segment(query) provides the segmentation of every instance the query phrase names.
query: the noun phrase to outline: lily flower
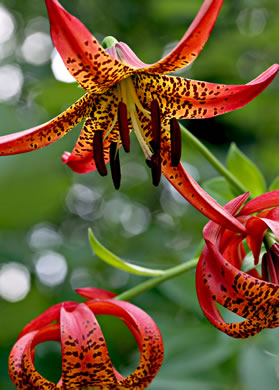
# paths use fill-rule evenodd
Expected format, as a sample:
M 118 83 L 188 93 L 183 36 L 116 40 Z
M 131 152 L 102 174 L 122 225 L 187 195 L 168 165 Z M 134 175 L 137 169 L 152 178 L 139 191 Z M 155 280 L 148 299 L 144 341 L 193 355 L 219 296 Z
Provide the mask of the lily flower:
M 12 349 L 9 359 L 9 373 L 12 380 L 17 389 L 76 389 L 94 388 L 102 390 L 119 390 L 132 389 L 139 390 L 144 389 L 151 383 L 161 366 L 163 357 L 163 345 L 160 331 L 152 319 L 143 311 L 130 303 L 112 299 L 115 295 L 103 290 L 86 288 L 78 290 L 79 294 L 91 298 L 86 303 L 65 302 L 51 307 L 25 327 L 16 343 Z M 140 361 L 138 366 L 130 376 L 124 377 L 113 367 L 102 331 L 96 319 L 96 315 L 110 315 L 120 318 L 127 326 L 137 341 L 140 353 Z M 58 384 L 54 384 L 43 377 L 36 369 L 34 365 L 35 347 L 39 344 L 47 341 L 57 341 L 61 343 L 62 363 L 62 376 Z
M 120 187 L 121 174 L 119 156 L 119 148 L 122 144 L 126 152 L 130 151 L 130 133 L 133 129 L 143 151 L 146 161 L 152 172 L 153 184 L 158 186 L 162 172 L 167 179 L 192 205 L 209 218 L 221 224 L 230 220 L 232 229 L 243 231 L 242 227 L 230 216 L 207 194 L 199 186 L 183 168 L 180 162 L 181 150 L 181 137 L 178 119 L 207 118 L 217 116 L 244 106 L 266 88 L 274 78 L 279 69 L 279 65 L 273 65 L 257 78 L 246 85 L 224 85 L 192 80 L 167 75 L 165 74 L 182 68 L 190 64 L 199 54 L 210 34 L 221 8 L 223 0 L 205 0 L 195 19 L 178 44 L 168 55 L 152 65 L 143 63 L 126 44 L 109 37 L 105 41 L 106 49 L 102 47 L 81 22 L 65 10 L 57 0 L 45 0 L 50 20 L 52 39 L 68 70 L 87 93 L 57 117 L 40 126 L 14 134 L 0 137 L 0 156 L 22 153 L 36 150 L 57 141 L 82 120 L 85 119 L 82 131 L 72 152 L 65 152 L 61 160 L 77 173 L 87 173 L 96 169 L 104 177 L 107 173 L 106 164 L 110 161 L 113 182 L 116 189 Z
M 202 310 L 210 322 L 219 329 L 229 335 L 238 338 L 251 337 L 265 328 L 274 328 L 279 326 L 279 244 L 275 241 L 279 239 L 279 189 L 262 195 L 250 201 L 237 213 L 238 209 L 243 205 L 248 195 L 244 194 L 228 203 L 225 207 L 238 220 L 246 226 L 247 234 L 237 234 L 211 221 L 205 226 L 204 231 L 205 246 L 198 263 L 196 275 L 196 284 L 198 297 Z M 231 311 L 246 319 L 242 321 L 233 323 L 226 323 L 222 317 L 217 307 L 216 302 Z M 247 245 L 253 256 L 252 268 L 246 272 L 242 270 L 247 253 Z M 255 268 L 259 263 L 263 242 L 267 251 L 262 257 L 261 270 L 260 274 Z M 267 232 L 269 229 L 273 234 Z

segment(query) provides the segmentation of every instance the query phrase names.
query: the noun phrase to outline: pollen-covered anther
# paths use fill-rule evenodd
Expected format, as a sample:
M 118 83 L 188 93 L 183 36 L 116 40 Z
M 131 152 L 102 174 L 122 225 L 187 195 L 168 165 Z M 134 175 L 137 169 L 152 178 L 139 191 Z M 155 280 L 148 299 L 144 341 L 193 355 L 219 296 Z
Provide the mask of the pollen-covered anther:
M 107 175 L 107 171 L 105 162 L 104 158 L 103 141 L 103 131 L 99 130 L 95 132 L 93 140 L 93 156 L 95 161 L 96 167 L 101 176 L 105 176 Z
M 126 104 L 121 101 L 120 101 L 118 105 L 118 120 L 120 136 L 124 150 L 127 152 L 130 152 L 130 139 L 129 132 L 128 117 L 127 108 Z
M 119 190 L 118 189 L 120 188 L 121 178 L 120 160 L 119 157 L 118 143 L 114 142 L 112 142 L 110 146 L 110 165 L 112 178 L 114 185 L 115 189 Z
M 181 135 L 181 131 L 180 126 L 176 118 L 172 118 L 170 121 L 170 125 L 171 145 L 171 162 L 172 166 L 177 167 L 179 163 L 181 158 L 182 146 Z

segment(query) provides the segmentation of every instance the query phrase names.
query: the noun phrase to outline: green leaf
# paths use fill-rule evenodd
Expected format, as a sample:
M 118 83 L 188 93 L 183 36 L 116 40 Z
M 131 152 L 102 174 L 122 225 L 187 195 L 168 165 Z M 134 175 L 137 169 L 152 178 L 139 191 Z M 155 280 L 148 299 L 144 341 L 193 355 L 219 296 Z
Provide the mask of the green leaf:
M 216 201 L 222 205 L 224 205 L 232 199 L 234 198 L 234 195 L 228 183 L 225 178 L 221 177 L 217 177 L 204 182 L 202 186 L 205 191 L 209 193 Z
M 279 176 L 275 178 L 269 187 L 268 191 L 278 190 L 279 188 Z
M 244 186 L 250 192 L 253 197 L 259 196 L 266 191 L 266 186 L 265 181 L 263 176 L 259 170 L 253 162 L 243 153 L 242 153 L 234 143 L 232 143 L 228 154 L 227 161 L 227 166 L 229 170 Z
M 89 229 L 89 241 L 92 249 L 99 258 L 110 265 L 121 270 L 135 274 L 143 276 L 160 276 L 164 274 L 164 270 L 158 270 L 150 269 L 136 265 L 132 264 L 121 259 L 115 255 L 103 246 L 96 238 L 93 233 L 91 229 Z

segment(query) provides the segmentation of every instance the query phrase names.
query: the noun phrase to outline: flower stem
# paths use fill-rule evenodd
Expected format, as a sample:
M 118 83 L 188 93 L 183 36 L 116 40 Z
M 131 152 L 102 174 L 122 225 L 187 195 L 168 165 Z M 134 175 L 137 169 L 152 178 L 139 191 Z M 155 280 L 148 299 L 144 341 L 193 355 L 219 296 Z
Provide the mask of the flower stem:
M 226 178 L 229 183 L 232 184 L 235 189 L 241 193 L 243 193 L 248 192 L 246 188 L 239 182 L 235 176 L 231 174 L 227 168 L 213 155 L 205 145 L 201 142 L 188 130 L 182 125 L 180 124 L 181 131 L 184 137 L 198 150 L 215 169 L 225 178 Z
M 195 268 L 198 262 L 198 257 L 177 266 L 171 268 L 165 271 L 164 275 L 157 277 L 155 277 L 137 285 L 137 286 L 130 289 L 118 295 L 115 299 L 120 300 L 125 300 L 127 301 L 144 292 L 172 278 L 180 275 Z

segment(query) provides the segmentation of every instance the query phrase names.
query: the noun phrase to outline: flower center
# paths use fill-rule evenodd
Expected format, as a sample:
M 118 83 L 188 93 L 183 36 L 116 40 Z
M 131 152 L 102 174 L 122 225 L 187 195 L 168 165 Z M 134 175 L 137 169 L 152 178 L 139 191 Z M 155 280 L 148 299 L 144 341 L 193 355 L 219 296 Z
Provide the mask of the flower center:
M 161 129 L 169 133 L 170 131 L 171 151 L 171 165 L 175 167 L 179 164 L 181 153 L 181 140 L 180 127 L 178 121 L 174 118 L 170 119 L 170 124 L 169 128 L 161 124 L 162 117 L 158 101 L 155 99 L 151 100 L 149 109 L 144 108 L 137 94 L 132 77 L 128 77 L 120 82 L 115 86 L 118 99 L 118 108 L 111 126 L 102 134 L 94 135 L 93 144 L 93 153 L 97 169 L 102 176 L 107 174 L 104 158 L 103 146 L 103 142 L 113 130 L 118 122 L 119 134 L 118 142 L 111 142 L 110 149 L 110 161 L 112 177 L 116 189 L 120 188 L 120 181 L 121 177 L 119 155 L 120 140 L 126 153 L 130 151 L 130 131 L 133 129 L 143 152 L 145 156 L 146 162 L 152 173 L 152 181 L 155 186 L 159 186 L 161 175 L 161 139 Z M 128 61 L 117 45 L 117 41 L 112 37 L 108 37 L 103 40 L 103 45 L 108 53 L 113 57 L 120 61 L 129 65 Z

